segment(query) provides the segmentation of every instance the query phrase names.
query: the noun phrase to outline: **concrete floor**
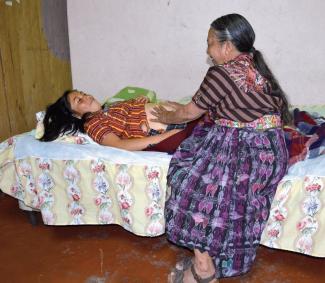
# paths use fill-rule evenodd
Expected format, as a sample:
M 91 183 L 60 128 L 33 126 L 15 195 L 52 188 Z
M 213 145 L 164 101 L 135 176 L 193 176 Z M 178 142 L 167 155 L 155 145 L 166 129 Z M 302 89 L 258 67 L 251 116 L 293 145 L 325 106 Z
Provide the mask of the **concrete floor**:
M 1 231 L 0 268 L 0 283 L 41 283 L 72 283 L 76 282 L 95 283 L 118 282 L 149 283 L 167 282 L 167 275 L 176 262 L 190 253 L 167 242 L 164 236 L 153 238 L 138 237 L 115 225 L 105 226 L 47 226 L 40 224 L 33 226 L 28 222 L 27 216 L 23 211 L 19 210 L 17 201 L 1 193 L 0 198 L 0 227 Z M 247 274 L 241 277 L 220 280 L 221 283 L 251 283 L 268 282 L 276 283 L 325 282 L 325 259 L 314 258 L 299 254 L 266 248 L 261 246 L 253 269 Z

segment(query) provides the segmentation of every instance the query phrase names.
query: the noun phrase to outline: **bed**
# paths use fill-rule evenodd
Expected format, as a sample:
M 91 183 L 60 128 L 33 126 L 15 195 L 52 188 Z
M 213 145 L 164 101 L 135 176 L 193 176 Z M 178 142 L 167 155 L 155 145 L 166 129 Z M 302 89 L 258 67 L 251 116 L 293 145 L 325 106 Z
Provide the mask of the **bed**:
M 302 106 L 300 110 L 297 108 L 293 110 L 294 126 L 285 128 L 286 141 L 289 154 L 289 170 L 279 184 L 272 204 L 270 216 L 262 235 L 261 244 L 271 248 L 282 249 L 318 257 L 325 257 L 325 244 L 324 240 L 325 234 L 325 118 L 324 106 L 320 106 L 310 107 Z
M 97 225 L 116 224 L 137 235 L 151 237 L 162 235 L 164 231 L 164 206 L 166 198 L 166 176 L 171 155 L 163 152 L 132 152 L 101 146 L 90 141 L 84 136 L 80 135 L 70 140 L 60 140 L 48 143 L 42 143 L 35 139 L 35 130 L 12 137 L 0 144 L 0 189 L 5 193 L 15 198 L 28 207 L 41 213 L 45 225 Z M 290 156 L 290 167 L 288 173 L 279 184 L 272 206 L 270 216 L 262 235 L 261 244 L 271 248 L 282 249 L 318 257 L 325 257 L 325 192 L 325 154 L 324 145 L 325 121 L 319 115 L 315 125 L 322 129 L 304 139 L 295 137 L 302 144 L 297 152 L 297 144 L 288 139 L 290 149 L 298 153 Z M 320 145 L 315 149 L 319 152 L 312 151 L 312 146 L 315 142 Z M 301 122 L 309 124 L 301 118 L 296 125 Z
M 76 143 L 69 143 L 62 141 L 46 143 L 39 142 L 34 136 L 34 131 L 10 138 L 0 144 L 0 187 L 3 192 L 16 198 L 28 207 L 40 211 L 45 225 L 117 224 L 136 235 L 147 236 L 157 236 L 164 233 L 164 222 L 163 215 L 166 187 L 165 181 L 169 163 L 171 156 L 166 153 L 158 152 L 132 152 L 103 146 L 93 143 L 87 143 L 81 140 Z
M 282 180 L 278 186 L 276 194 L 272 204 L 270 216 L 262 235 L 261 244 L 271 248 L 282 249 L 318 257 L 325 257 L 325 244 L 324 240 L 325 234 L 325 155 L 316 158 L 299 162 L 290 167 L 288 174 Z

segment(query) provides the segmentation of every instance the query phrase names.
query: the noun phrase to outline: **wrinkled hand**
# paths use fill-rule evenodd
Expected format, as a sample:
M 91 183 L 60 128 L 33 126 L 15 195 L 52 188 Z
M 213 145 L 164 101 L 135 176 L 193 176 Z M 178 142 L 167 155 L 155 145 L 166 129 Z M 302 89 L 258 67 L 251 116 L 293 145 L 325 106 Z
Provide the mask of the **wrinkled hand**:
M 145 96 L 139 96 L 135 98 L 135 101 L 139 103 L 148 103 L 149 102 L 149 98 Z
M 176 102 L 170 101 L 166 101 L 162 104 L 172 108 L 174 110 L 172 111 L 177 111 L 185 105 Z
M 159 104 L 152 108 L 153 109 L 149 112 L 155 117 L 157 118 L 153 119 L 150 119 L 150 121 L 155 122 L 159 122 L 164 124 L 168 124 L 168 122 L 167 117 L 169 112 L 173 112 L 174 111 L 169 111 L 160 104 Z

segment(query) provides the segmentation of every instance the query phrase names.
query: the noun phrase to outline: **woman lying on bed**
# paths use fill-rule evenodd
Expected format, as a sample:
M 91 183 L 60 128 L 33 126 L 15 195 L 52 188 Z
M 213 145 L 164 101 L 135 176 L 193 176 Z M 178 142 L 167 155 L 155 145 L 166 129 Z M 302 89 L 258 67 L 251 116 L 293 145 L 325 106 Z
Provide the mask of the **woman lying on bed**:
M 142 150 L 160 142 L 177 133 L 185 128 L 185 124 L 179 125 L 167 125 L 150 121 L 153 118 L 150 112 L 154 105 L 148 101 L 147 97 L 139 97 L 135 99 L 115 103 L 107 107 L 103 107 L 93 96 L 76 90 L 69 90 L 64 93 L 56 102 L 48 106 L 46 112 L 43 122 L 44 124 L 44 135 L 39 139 L 42 141 L 52 141 L 64 134 L 74 134 L 78 131 L 85 132 L 95 141 L 99 144 L 129 150 Z

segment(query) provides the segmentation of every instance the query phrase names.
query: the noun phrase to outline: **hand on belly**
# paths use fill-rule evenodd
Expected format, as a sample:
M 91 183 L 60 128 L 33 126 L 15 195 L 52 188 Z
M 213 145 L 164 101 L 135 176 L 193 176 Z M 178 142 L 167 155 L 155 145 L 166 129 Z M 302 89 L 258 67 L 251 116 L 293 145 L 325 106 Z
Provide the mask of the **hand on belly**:
M 153 122 L 150 120 L 155 118 L 151 113 L 151 111 L 156 104 L 152 103 L 148 103 L 146 104 L 145 105 L 145 110 L 149 127 L 152 129 L 157 130 L 166 130 L 167 126 L 168 125 L 158 122 Z M 163 107 L 165 107 L 168 111 L 173 110 L 173 108 L 169 106 L 162 103 L 161 103 Z

